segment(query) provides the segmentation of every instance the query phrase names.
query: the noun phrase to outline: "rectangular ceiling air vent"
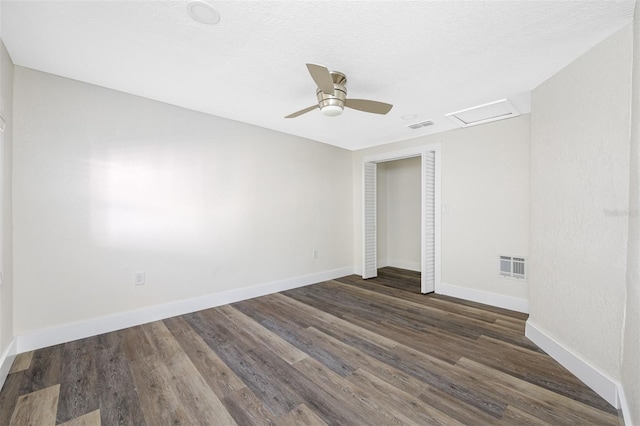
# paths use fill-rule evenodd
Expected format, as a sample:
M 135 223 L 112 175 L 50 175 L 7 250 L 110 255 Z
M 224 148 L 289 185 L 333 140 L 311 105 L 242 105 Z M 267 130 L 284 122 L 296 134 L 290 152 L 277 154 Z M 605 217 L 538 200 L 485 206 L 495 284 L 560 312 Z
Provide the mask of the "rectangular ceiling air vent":
M 520 279 L 526 280 L 526 260 L 524 257 L 520 257 L 503 255 L 499 255 L 499 277 L 509 278 Z
M 447 114 L 445 116 L 461 127 L 467 127 L 504 119 L 519 116 L 520 114 L 510 102 L 506 99 L 496 101 L 459 111 Z
M 413 124 L 406 126 L 412 129 L 417 129 L 430 126 L 434 124 L 434 122 L 430 120 L 426 120 L 428 121 L 425 121 Z

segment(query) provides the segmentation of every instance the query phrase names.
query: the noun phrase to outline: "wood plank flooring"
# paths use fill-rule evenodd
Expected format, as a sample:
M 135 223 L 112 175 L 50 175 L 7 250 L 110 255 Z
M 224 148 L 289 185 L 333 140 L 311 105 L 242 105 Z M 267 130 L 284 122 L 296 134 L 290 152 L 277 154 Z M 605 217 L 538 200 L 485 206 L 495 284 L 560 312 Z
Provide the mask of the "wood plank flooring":
M 352 276 L 236 303 L 18 355 L 0 394 L 0 425 L 330 425 L 520 425 L 587 425 L 618 425 L 617 411 L 523 336 L 526 315 L 444 296 L 419 294 L 419 273 L 384 267 L 376 279 L 365 280 Z

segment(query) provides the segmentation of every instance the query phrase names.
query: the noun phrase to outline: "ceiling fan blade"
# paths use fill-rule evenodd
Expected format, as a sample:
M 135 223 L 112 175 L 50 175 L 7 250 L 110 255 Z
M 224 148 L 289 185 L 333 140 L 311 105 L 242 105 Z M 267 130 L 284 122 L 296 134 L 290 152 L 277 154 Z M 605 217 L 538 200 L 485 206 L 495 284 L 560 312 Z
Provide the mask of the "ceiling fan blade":
M 314 64 L 306 64 L 310 74 L 317 86 L 322 92 L 329 95 L 333 95 L 335 92 L 333 80 L 329 71 L 325 66 Z
M 312 106 L 293 113 L 285 117 L 286 118 L 294 118 L 311 111 L 318 108 L 318 106 L 317 104 Z
M 393 105 L 387 103 L 369 100 L 361 99 L 347 99 L 344 106 L 354 109 L 366 112 L 380 114 L 386 114 L 392 109 Z

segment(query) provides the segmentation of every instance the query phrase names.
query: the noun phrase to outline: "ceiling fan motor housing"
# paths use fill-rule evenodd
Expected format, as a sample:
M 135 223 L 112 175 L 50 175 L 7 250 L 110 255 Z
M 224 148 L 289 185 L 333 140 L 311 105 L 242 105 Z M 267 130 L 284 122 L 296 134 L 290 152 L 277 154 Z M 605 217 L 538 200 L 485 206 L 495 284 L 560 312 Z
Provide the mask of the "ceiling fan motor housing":
M 331 71 L 330 73 L 334 83 L 334 94 L 329 94 L 323 93 L 321 89 L 317 89 L 316 93 L 318 101 L 318 105 L 321 110 L 325 107 L 330 106 L 336 106 L 343 110 L 344 107 L 347 93 L 346 84 L 347 80 L 345 75 L 336 71 Z

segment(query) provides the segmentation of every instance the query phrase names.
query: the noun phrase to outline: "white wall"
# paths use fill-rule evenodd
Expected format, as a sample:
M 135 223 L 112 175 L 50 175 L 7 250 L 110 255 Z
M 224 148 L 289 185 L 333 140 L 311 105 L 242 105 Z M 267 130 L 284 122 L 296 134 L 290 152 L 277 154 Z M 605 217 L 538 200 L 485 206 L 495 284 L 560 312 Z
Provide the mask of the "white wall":
M 97 317 L 263 283 L 353 266 L 351 209 L 352 201 L 350 152 L 330 146 L 27 69 L 15 67 L 14 138 L 14 206 L 15 334 L 20 334 Z M 145 270 L 147 285 L 133 287 L 133 273 Z M 319 250 L 319 259 L 313 259 L 312 250 Z
M 12 156 L 11 152 L 12 138 L 13 64 L 4 45 L 0 40 L 0 112 L 6 121 L 5 132 L 0 133 L 0 180 L 0 274 L 1 278 L 0 291 L 0 354 L 5 353 L 14 336 L 13 317 L 14 312 L 13 301 L 12 237 L 12 212 L 11 190 Z
M 626 304 L 622 341 L 623 351 L 622 355 L 621 378 L 627 405 L 626 424 L 640 424 L 640 214 L 629 214 L 629 237 L 627 259 L 627 271 Z M 640 11 L 637 0 L 633 28 L 633 56 L 632 89 L 631 136 L 630 165 L 631 172 L 630 177 L 629 212 L 640 212 Z
M 361 265 L 361 226 L 362 161 L 365 156 L 440 142 L 442 162 L 442 201 L 449 209 L 449 214 L 442 214 L 442 281 L 451 289 L 459 290 L 468 297 L 487 296 L 486 302 L 515 301 L 520 306 L 526 307 L 528 296 L 527 283 L 498 277 L 497 254 L 513 254 L 527 257 L 529 242 L 529 175 L 530 153 L 530 125 L 529 114 L 515 118 L 357 151 L 353 152 L 354 204 L 354 254 L 356 269 Z
M 632 43 L 632 29 L 628 26 L 599 44 L 538 87 L 532 92 L 532 164 L 530 301 L 531 305 L 530 323 L 580 358 L 614 380 L 620 380 L 621 340 L 625 302 L 629 192 L 629 151 L 630 78 Z

